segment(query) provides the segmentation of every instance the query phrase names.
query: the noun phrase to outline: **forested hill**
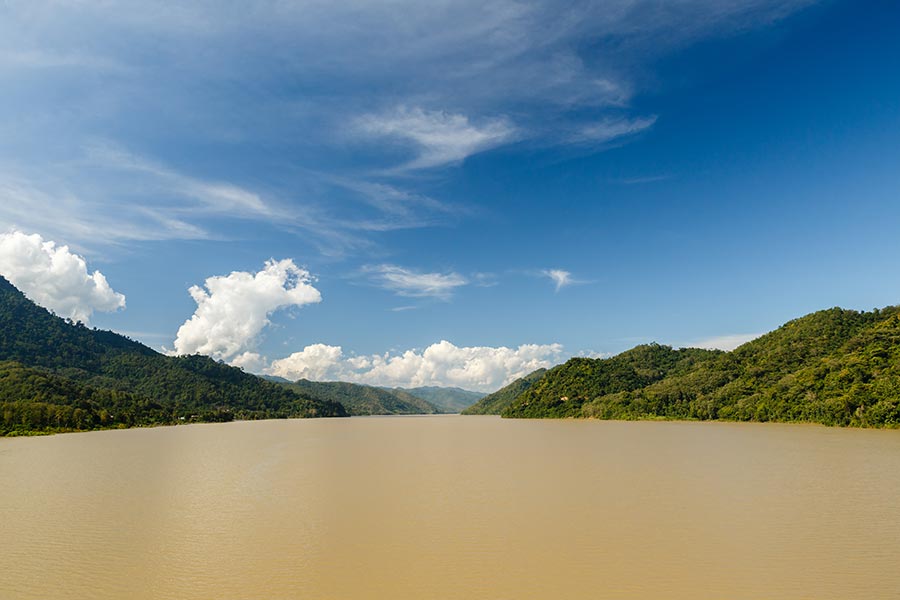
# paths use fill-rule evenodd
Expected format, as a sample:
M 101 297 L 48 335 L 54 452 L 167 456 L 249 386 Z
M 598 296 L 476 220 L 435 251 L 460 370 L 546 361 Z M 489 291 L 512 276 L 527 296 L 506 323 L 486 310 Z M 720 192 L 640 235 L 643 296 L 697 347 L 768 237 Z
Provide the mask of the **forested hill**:
M 436 414 L 442 412 L 439 408 L 424 400 L 399 389 L 395 390 L 344 382 L 316 382 L 302 379 L 292 383 L 281 383 L 281 385 L 324 400 L 328 400 L 342 404 L 351 415 L 425 414 Z
M 535 382 L 543 376 L 547 369 L 541 368 L 523 377 L 517 379 L 506 386 L 482 398 L 476 403 L 461 412 L 465 415 L 498 415 Z
M 0 434 L 92 429 L 104 427 L 173 423 L 191 420 L 202 421 L 288 417 L 343 416 L 347 413 L 340 404 L 319 400 L 201 356 L 168 357 L 123 336 L 71 323 L 34 304 L 4 278 L 0 278 Z
M 699 364 L 715 357 L 721 352 L 698 349 L 677 349 L 657 344 L 639 346 L 608 359 L 574 358 L 563 364 L 549 370 L 523 392 L 501 413 L 505 416 L 536 417 L 557 417 L 578 416 L 576 409 L 589 399 L 614 393 L 637 390 L 670 376 L 686 373 Z
M 900 426 L 900 307 L 890 307 L 869 312 L 833 309 L 817 312 L 790 322 L 776 330 L 727 353 L 692 350 L 674 350 L 665 346 L 640 346 L 610 359 L 574 359 L 547 372 L 501 413 L 507 417 L 589 417 L 609 419 L 640 419 L 651 418 L 813 422 L 831 425 L 870 426 Z

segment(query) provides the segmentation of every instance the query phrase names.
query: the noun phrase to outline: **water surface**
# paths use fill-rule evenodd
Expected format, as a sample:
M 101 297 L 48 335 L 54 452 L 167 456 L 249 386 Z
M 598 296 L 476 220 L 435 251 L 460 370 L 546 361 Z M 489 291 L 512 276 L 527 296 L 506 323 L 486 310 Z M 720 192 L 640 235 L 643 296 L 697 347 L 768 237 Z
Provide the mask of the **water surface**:
M 433 416 L 274 421 L 199 425 L 0 440 L 0 598 L 156 598 L 453 599 L 894 599 L 900 597 L 900 431 L 841 430 L 812 426 L 706 423 L 501 420 L 494 417 Z

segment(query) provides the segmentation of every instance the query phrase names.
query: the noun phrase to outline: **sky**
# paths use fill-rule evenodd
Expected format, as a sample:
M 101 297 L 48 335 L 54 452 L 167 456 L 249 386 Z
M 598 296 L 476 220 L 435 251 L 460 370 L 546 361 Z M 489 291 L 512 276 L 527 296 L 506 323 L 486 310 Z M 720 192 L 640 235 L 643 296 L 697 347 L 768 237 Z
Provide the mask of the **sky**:
M 181 3 L 4 0 L 0 13 L 0 272 L 38 303 L 62 316 L 125 334 L 165 353 L 202 353 L 259 374 L 388 385 L 449 385 L 489 392 L 528 372 L 578 356 L 609 356 L 643 342 L 731 349 L 791 319 L 832 306 L 865 310 L 900 303 L 900 4 L 886 1 L 812 0 L 609 0 L 604 2 L 220 1 Z

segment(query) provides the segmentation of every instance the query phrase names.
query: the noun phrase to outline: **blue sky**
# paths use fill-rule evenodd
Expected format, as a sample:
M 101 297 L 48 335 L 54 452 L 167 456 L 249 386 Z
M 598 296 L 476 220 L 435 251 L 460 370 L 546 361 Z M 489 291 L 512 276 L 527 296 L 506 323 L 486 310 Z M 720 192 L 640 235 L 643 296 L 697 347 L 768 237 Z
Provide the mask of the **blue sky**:
M 400 2 L 199 2 L 177 9 L 152 2 L 4 2 L 0 11 L 0 271 L 35 299 L 58 313 L 122 332 L 169 352 L 203 352 L 257 372 L 397 385 L 448 384 L 488 391 L 528 371 L 578 354 L 605 355 L 645 342 L 729 347 L 802 314 L 833 306 L 864 309 L 900 303 L 900 169 L 900 7 L 891 2 L 724 0 L 570 2 Z

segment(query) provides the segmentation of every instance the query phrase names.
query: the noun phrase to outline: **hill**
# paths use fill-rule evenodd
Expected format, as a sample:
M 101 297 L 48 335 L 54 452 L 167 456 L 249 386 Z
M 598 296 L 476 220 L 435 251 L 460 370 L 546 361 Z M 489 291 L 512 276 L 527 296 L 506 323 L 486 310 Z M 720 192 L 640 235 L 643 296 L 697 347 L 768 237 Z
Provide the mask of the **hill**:
M 501 413 L 505 416 L 530 417 L 566 417 L 581 416 L 582 405 L 592 399 L 610 394 L 637 390 L 670 376 L 688 372 L 694 366 L 717 356 L 721 352 L 698 349 L 677 349 L 657 344 L 639 345 L 614 357 L 604 359 L 574 358 L 549 370 L 520 395 Z
M 343 382 L 314 382 L 304 379 L 291 383 L 282 385 L 319 399 L 339 403 L 345 407 L 350 415 L 426 414 L 436 414 L 442 412 L 439 408 L 424 400 L 399 389 L 393 390 L 370 386 Z
M 663 346 L 640 347 L 609 359 L 574 359 L 547 372 L 541 379 L 519 396 L 502 414 L 508 417 L 589 417 L 611 419 L 634 419 L 653 418 L 815 422 L 829 425 L 858 426 L 900 426 L 900 307 L 864 312 L 836 308 L 813 313 L 789 323 L 728 353 L 673 349 Z M 685 359 L 671 360 L 682 352 Z
M 92 429 L 101 427 L 163 424 L 190 421 L 328 416 L 345 416 L 346 412 L 340 404 L 318 400 L 200 355 L 173 357 L 165 356 L 139 343 L 112 332 L 93 329 L 61 319 L 30 301 L 4 278 L 0 278 L 0 434 Z M 63 418 L 71 409 L 72 419 Z
M 426 401 L 439 408 L 442 412 L 451 413 L 458 413 L 480 400 L 485 394 L 454 387 L 425 386 L 413 388 L 394 388 L 394 391 L 404 392 Z
M 514 401 L 519 396 L 529 388 L 532 384 L 543 376 L 547 369 L 539 369 L 523 377 L 517 379 L 503 388 L 485 396 L 476 403 L 461 412 L 465 415 L 498 415 Z

